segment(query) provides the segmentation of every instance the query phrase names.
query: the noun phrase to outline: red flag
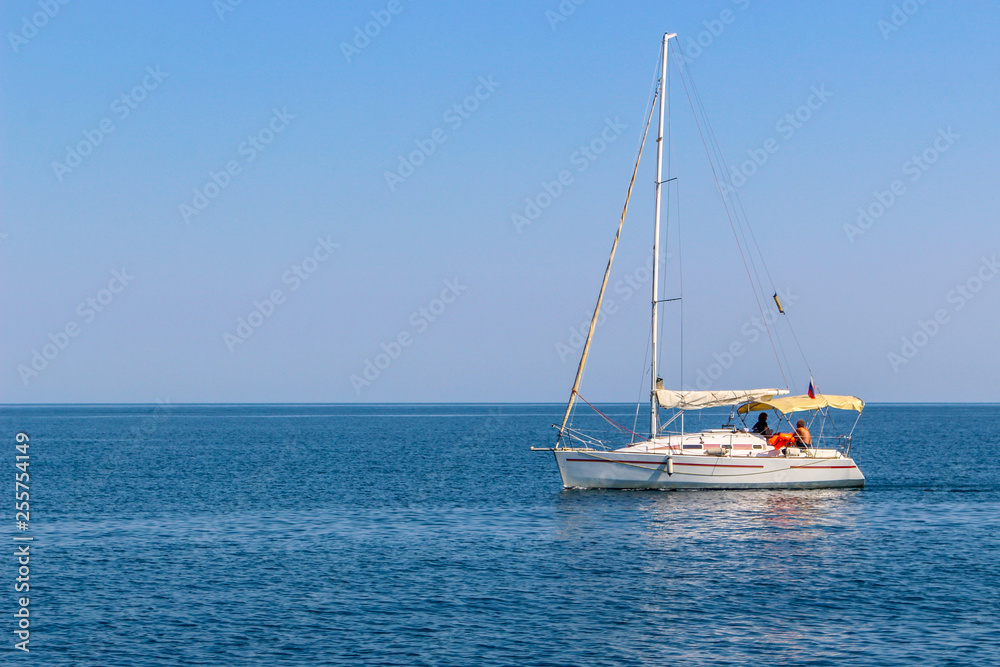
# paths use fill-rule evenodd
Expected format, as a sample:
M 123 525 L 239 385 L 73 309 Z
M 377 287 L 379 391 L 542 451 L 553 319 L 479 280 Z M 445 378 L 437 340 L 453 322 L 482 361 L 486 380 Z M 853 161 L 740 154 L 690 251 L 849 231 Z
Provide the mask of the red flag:
M 810 379 L 810 382 L 808 388 L 808 392 L 807 392 L 810 399 L 815 399 L 815 391 L 812 379 Z

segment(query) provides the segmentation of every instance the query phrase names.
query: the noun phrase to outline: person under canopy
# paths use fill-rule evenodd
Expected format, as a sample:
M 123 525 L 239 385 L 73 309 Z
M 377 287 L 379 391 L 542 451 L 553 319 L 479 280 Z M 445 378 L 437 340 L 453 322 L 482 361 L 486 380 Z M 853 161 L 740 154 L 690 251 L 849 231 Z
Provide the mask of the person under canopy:
M 805 422 L 803 419 L 799 419 L 796 424 L 795 439 L 796 443 L 800 446 L 808 446 L 812 444 L 811 434 L 807 427 Z
M 752 432 L 761 434 L 765 436 L 769 436 L 773 434 L 773 430 L 768 426 L 766 413 L 761 412 L 756 423 L 752 428 Z

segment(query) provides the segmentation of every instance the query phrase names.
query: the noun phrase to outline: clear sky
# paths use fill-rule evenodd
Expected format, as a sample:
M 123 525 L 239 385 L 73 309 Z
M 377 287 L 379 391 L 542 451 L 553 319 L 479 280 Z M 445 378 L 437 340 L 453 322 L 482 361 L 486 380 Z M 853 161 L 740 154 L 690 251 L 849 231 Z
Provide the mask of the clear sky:
M 740 197 L 818 387 L 827 393 L 852 393 L 871 401 L 998 401 L 1000 305 L 998 150 L 1000 146 L 1000 16 L 989 3 L 940 1 L 805 3 L 720 0 L 705 2 L 430 2 L 280 3 L 195 0 L 161 3 L 8 0 L 0 9 L 0 297 L 0 402 L 227 402 L 562 401 L 568 396 L 578 355 L 577 329 L 590 315 L 632 168 L 663 32 L 676 32 L 726 160 L 752 175 L 738 181 Z M 810 374 L 784 322 L 777 325 L 789 363 L 783 377 L 753 319 L 760 316 L 675 70 L 668 269 L 665 297 L 683 293 L 683 349 L 678 303 L 664 307 L 666 385 L 721 388 L 784 386 L 803 393 Z M 598 331 L 582 393 L 590 400 L 629 401 L 648 395 L 645 383 L 654 145 L 648 144 L 609 292 L 613 311 Z

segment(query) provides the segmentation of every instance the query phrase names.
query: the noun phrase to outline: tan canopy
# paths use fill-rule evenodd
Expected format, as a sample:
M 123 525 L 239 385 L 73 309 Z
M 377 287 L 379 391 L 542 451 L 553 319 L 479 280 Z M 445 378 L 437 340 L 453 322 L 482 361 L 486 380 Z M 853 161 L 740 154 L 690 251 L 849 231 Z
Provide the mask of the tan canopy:
M 664 389 L 657 389 L 656 396 L 660 407 L 684 410 L 692 410 L 731 405 L 751 401 L 767 401 L 776 396 L 787 394 L 789 390 L 773 389 L 702 391 L 680 391 Z
M 762 411 L 774 409 L 784 414 L 800 411 L 815 410 L 826 407 L 861 412 L 864 406 L 864 401 L 859 398 L 850 396 L 818 395 L 814 398 L 810 398 L 806 395 L 799 395 L 768 399 L 756 400 L 740 407 L 737 412 L 744 414 L 750 411 Z

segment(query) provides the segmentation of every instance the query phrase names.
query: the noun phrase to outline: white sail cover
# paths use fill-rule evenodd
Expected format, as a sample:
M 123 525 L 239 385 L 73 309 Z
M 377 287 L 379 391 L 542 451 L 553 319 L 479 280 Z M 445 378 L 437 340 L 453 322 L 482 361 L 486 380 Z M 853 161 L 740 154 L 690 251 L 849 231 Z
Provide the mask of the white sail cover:
M 734 390 L 702 391 L 680 391 L 665 389 L 657 389 L 656 394 L 659 405 L 664 408 L 674 408 L 682 410 L 691 410 L 738 404 L 751 401 L 767 401 L 775 396 L 789 394 L 788 390 L 776 389 Z

